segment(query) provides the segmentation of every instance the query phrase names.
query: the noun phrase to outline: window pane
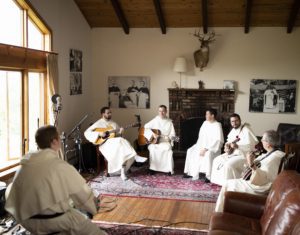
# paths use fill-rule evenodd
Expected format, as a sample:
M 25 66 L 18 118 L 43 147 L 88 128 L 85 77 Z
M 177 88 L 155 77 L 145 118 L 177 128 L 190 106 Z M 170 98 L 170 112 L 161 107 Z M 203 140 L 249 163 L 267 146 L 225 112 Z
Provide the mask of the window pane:
M 36 49 L 40 50 L 44 50 L 43 35 L 41 32 L 33 22 L 28 17 L 28 48 Z
M 29 82 L 28 86 L 29 96 L 29 151 L 33 151 L 37 149 L 37 147 L 35 141 L 35 133 L 39 126 L 45 125 L 44 124 L 42 115 L 43 115 L 42 111 L 43 109 L 42 105 L 43 103 L 43 99 L 41 94 L 43 74 L 41 73 L 35 73 L 31 72 L 28 74 Z
M 0 27 L 1 31 L 0 36 L 0 43 L 10 44 L 12 45 L 23 46 L 22 43 L 22 13 L 21 9 L 17 6 L 15 2 L 11 0 L 0 0 Z
M 0 157 L 0 161 L 2 162 L 12 158 L 17 158 L 21 157 L 22 153 L 22 144 L 21 111 L 21 72 L 4 71 L 0 71 L 0 110 Z

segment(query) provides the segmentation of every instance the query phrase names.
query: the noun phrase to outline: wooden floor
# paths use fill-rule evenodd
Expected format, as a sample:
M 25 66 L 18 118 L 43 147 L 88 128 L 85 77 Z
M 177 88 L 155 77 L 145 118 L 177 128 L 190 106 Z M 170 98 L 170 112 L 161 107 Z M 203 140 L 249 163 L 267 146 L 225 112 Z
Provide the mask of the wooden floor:
M 124 197 L 104 196 L 101 201 L 102 208 L 97 215 L 93 217 L 94 222 L 124 224 L 136 224 L 148 226 L 186 228 L 194 230 L 207 230 L 210 218 L 215 206 L 215 203 L 198 202 L 191 201 L 159 199 Z

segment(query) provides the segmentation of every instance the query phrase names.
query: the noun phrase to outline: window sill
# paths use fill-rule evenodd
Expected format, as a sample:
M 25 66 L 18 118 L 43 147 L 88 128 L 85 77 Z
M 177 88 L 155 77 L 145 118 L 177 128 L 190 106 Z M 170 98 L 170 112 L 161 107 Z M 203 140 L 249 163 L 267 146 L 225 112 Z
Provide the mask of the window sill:
M 11 160 L 13 161 L 8 161 L 0 164 L 0 181 L 6 181 L 13 177 L 15 173 L 19 168 L 20 162 L 20 160 Z

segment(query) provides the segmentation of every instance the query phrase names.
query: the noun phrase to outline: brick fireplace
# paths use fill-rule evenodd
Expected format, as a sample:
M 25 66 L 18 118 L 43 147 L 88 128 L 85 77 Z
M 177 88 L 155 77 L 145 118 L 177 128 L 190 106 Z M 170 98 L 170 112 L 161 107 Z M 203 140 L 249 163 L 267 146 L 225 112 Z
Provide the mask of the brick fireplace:
M 180 142 L 176 144 L 174 150 L 185 152 L 187 148 L 193 145 L 197 141 L 199 129 L 205 119 L 205 112 L 207 108 L 214 108 L 218 111 L 217 120 L 222 123 L 224 135 L 225 139 L 230 129 L 229 116 L 234 112 L 235 96 L 235 90 L 213 89 L 169 89 L 169 116 L 173 121 L 176 133 L 180 138 Z

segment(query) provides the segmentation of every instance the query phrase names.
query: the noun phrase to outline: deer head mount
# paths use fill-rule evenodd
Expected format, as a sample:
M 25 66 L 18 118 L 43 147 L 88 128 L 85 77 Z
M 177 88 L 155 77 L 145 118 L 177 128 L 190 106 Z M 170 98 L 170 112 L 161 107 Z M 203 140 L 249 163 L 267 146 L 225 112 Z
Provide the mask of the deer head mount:
M 200 49 L 194 52 L 194 59 L 196 67 L 200 68 L 201 71 L 203 71 L 203 68 L 206 67 L 209 60 L 209 43 L 214 41 L 215 39 L 215 34 L 214 32 L 210 32 L 207 34 L 200 34 L 200 32 L 196 33 L 196 31 L 193 35 L 198 38 L 198 39 L 200 43 Z

